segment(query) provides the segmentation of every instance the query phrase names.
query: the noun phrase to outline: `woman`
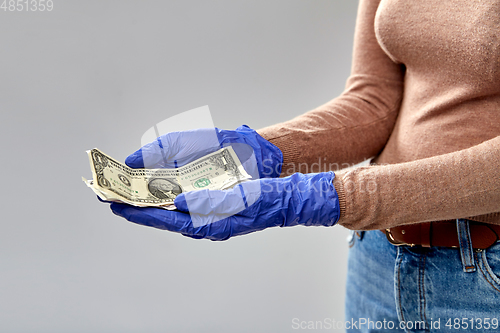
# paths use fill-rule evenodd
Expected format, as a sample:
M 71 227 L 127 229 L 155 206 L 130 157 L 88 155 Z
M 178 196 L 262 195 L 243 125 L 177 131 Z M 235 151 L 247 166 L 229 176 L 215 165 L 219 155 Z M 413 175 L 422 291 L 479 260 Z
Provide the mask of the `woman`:
M 499 0 L 467 1 L 434 1 L 361 0 L 356 27 L 352 71 L 343 94 L 330 102 L 297 118 L 255 132 L 246 126 L 233 131 L 215 130 L 220 146 L 242 142 L 253 148 L 260 179 L 244 183 L 229 191 L 198 191 L 177 196 L 175 203 L 180 212 L 174 212 L 112 204 L 113 212 L 134 222 L 182 233 L 190 237 L 220 240 L 274 226 L 288 226 L 297 224 L 330 226 L 338 223 L 356 232 L 353 238 L 349 261 L 346 306 L 348 329 L 365 332 L 404 328 L 406 332 L 489 331 L 498 327 L 497 309 L 500 304 L 500 132 L 500 29 L 500 4 Z M 162 149 L 170 152 L 169 163 L 182 158 L 192 149 L 206 152 L 211 149 L 201 139 L 203 131 L 168 133 L 160 140 L 164 144 L 153 143 L 133 154 L 126 161 L 131 167 L 143 167 L 146 156 L 161 156 Z M 360 162 L 374 156 L 373 165 L 332 173 L 321 166 Z M 317 174 L 295 173 L 304 164 Z M 168 163 L 156 163 L 155 167 L 166 167 Z

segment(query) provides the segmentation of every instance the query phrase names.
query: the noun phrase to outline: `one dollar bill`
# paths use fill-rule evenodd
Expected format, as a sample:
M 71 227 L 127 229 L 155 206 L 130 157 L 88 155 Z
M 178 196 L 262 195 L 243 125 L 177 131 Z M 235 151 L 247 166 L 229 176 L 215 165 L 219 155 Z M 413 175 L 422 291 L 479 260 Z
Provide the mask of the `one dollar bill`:
M 159 207 L 167 209 L 175 209 L 174 200 L 180 193 L 204 189 L 228 189 L 241 182 L 252 178 L 245 170 L 233 149 L 229 146 L 207 155 L 188 164 L 174 169 L 134 169 L 114 159 L 95 148 L 87 152 L 89 159 L 93 180 L 87 180 L 82 177 L 84 181 L 102 200 L 127 203 L 131 205 L 145 207 Z

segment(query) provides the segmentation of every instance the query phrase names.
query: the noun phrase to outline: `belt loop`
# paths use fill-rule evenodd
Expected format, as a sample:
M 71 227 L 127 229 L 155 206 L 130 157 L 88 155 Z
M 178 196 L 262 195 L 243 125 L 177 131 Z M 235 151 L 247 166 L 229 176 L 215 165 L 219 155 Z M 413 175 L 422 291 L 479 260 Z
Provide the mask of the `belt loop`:
M 469 221 L 465 219 L 456 219 L 458 237 L 459 241 L 461 258 L 463 266 L 463 272 L 472 272 L 476 271 L 476 267 L 474 259 L 471 237 L 470 236 Z

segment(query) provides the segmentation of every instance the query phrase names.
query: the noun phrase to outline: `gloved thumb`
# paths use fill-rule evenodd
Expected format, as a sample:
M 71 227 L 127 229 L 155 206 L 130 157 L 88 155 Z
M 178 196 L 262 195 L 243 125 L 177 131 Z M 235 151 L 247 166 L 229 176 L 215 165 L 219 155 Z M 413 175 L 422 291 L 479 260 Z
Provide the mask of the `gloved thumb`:
M 131 154 L 126 158 L 125 163 L 128 166 L 132 168 L 144 168 L 144 163 L 142 153 L 142 148 Z
M 159 137 L 157 140 L 152 142 L 145 145 L 141 148 L 128 156 L 125 161 L 125 164 L 132 168 L 158 168 L 165 167 L 167 163 L 166 162 L 167 157 L 165 156 L 167 152 L 163 147 L 162 141 Z

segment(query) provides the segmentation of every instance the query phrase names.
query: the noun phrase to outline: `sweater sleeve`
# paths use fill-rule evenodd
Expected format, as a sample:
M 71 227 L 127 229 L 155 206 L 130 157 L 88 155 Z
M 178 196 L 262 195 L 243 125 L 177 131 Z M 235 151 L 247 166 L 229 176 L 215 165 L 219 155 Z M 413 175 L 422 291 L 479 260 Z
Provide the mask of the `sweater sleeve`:
M 405 224 L 462 218 L 469 218 L 476 221 L 500 224 L 500 136 L 472 147 L 455 152 L 410 162 L 390 165 L 378 165 L 344 170 L 336 173 L 335 186 L 339 195 L 341 206 L 341 218 L 338 223 L 350 229 L 362 230 L 383 229 Z
M 328 169 L 337 170 L 343 165 L 357 163 L 376 155 L 383 149 L 393 129 L 402 98 L 403 88 L 404 67 L 392 61 L 381 48 L 376 39 L 374 28 L 374 21 L 379 1 L 369 0 L 361 0 L 358 10 L 355 33 L 352 70 L 346 84 L 346 89 L 340 96 L 321 106 L 291 120 L 262 129 L 258 131 L 262 136 L 281 149 L 284 158 L 283 175 L 291 174 L 295 172 L 317 172 L 313 166 L 329 165 Z M 305 164 L 306 168 L 299 168 Z

